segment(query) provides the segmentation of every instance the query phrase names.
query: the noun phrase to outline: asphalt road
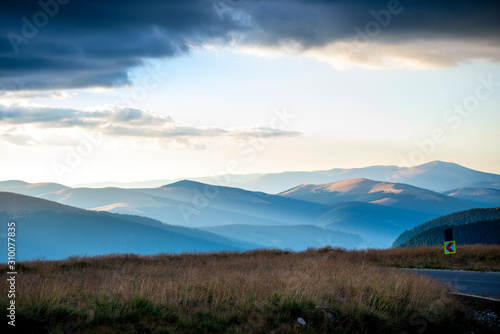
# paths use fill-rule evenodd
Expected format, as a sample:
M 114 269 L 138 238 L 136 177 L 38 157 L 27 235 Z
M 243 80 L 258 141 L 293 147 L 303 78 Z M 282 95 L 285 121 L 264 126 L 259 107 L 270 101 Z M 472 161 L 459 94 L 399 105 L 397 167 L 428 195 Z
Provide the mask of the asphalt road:
M 482 272 L 460 271 L 434 270 L 403 269 L 403 270 L 423 274 L 450 284 L 450 288 L 456 292 L 500 299 L 500 272 Z

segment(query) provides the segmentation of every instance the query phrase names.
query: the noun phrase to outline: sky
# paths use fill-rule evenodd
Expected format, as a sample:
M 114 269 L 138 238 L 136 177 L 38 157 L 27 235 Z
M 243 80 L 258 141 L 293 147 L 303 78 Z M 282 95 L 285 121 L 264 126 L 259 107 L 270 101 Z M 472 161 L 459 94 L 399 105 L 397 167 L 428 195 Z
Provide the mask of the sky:
M 454 162 L 475 169 L 500 174 L 500 6 L 499 1 L 416 1 L 228 0 L 143 1 L 45 0 L 1 2 L 0 16 L 0 180 L 18 179 L 30 182 L 56 182 L 68 185 L 108 181 L 127 182 L 202 176 L 361 167 L 373 165 L 413 166 L 435 160 Z

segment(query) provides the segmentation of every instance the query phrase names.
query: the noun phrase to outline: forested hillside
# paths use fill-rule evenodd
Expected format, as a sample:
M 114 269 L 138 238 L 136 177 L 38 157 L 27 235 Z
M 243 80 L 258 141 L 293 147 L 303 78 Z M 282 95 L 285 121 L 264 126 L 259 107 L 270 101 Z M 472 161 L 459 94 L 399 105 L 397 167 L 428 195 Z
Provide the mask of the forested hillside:
M 500 244 L 500 219 L 485 221 L 463 225 L 453 226 L 453 235 L 457 246 L 463 245 L 482 244 Z M 412 237 L 398 247 L 438 246 L 436 245 L 443 245 L 444 239 L 444 229 L 452 227 L 448 225 L 435 227 L 420 233 Z
M 402 233 L 393 243 L 392 247 L 397 247 L 414 236 L 422 232 L 438 226 L 452 226 L 491 220 L 500 219 L 500 207 L 495 208 L 473 209 L 457 212 L 439 217 L 426 222 Z

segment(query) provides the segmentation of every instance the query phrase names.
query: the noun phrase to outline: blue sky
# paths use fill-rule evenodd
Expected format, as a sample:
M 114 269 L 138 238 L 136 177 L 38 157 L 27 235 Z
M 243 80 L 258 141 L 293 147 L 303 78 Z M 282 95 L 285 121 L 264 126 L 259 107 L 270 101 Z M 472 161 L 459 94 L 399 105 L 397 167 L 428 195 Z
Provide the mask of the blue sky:
M 122 29 L 137 36 L 143 55 L 134 53 L 133 61 L 124 61 L 119 53 L 123 46 L 92 44 L 95 35 L 91 32 L 73 37 L 84 51 L 104 48 L 99 55 L 85 60 L 90 79 L 68 61 L 64 66 L 36 65 L 31 71 L 6 68 L 8 63 L 30 64 L 36 48 L 45 47 L 46 59 L 64 59 L 65 55 L 51 41 L 63 35 L 69 49 L 71 38 L 57 31 L 58 25 L 64 26 L 64 6 L 53 19 L 57 23 L 40 30 L 40 36 L 26 45 L 20 56 L 0 56 L 0 144 L 3 162 L 0 168 L 3 179 L 20 179 L 33 182 L 50 181 L 72 184 L 106 181 L 130 181 L 204 176 L 227 172 L 249 173 L 323 169 L 375 165 L 413 165 L 435 160 L 451 161 L 479 170 L 500 173 L 500 66 L 498 41 L 480 29 L 484 17 L 479 7 L 476 20 L 469 19 L 471 36 L 462 36 L 458 28 L 446 23 L 435 23 L 435 39 L 418 22 L 407 26 L 394 15 L 390 24 L 368 41 L 356 45 L 355 28 L 374 20 L 369 16 L 357 18 L 348 5 L 337 1 L 298 5 L 295 1 L 276 1 L 280 13 L 286 13 L 286 5 L 303 6 L 322 21 L 317 6 L 333 7 L 331 15 L 344 11 L 355 19 L 332 29 L 328 20 L 312 29 L 307 24 L 314 25 L 291 10 L 276 29 L 255 3 L 221 0 L 225 7 L 216 2 L 195 2 L 195 9 L 203 8 L 210 30 L 203 23 L 200 31 L 224 31 L 218 36 L 188 35 L 191 25 L 180 22 L 175 34 L 166 34 L 168 42 L 183 40 L 182 52 L 143 50 L 159 48 L 140 39 L 145 30 L 142 21 Z M 1 31 L 8 32 L 19 26 L 18 9 L 11 9 L 11 26 L 5 25 Z M 365 2 L 366 12 L 384 10 L 388 2 Z M 348 57 L 341 53 L 342 44 L 362 47 Z M 289 35 L 281 36 L 283 22 L 298 24 Z M 104 35 L 114 36 L 121 29 L 103 24 Z M 334 30 L 337 37 L 316 43 L 318 36 L 326 36 Z M 102 59 L 107 57 L 116 70 L 108 71 Z M 406 16 L 413 19 L 411 5 L 404 3 Z M 233 10 L 221 17 L 215 8 L 229 8 Z M 436 13 L 444 10 L 425 1 Z M 484 2 L 484 11 L 491 11 L 491 3 Z M 141 20 L 149 17 L 146 8 Z M 345 29 L 345 35 L 336 32 Z

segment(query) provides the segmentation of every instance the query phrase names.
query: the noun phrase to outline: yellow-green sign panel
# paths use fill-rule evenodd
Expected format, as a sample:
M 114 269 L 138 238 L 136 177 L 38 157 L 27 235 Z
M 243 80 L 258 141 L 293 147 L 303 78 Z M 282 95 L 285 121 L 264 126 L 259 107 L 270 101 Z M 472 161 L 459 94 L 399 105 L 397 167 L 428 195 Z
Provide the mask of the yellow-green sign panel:
M 455 241 L 446 241 L 448 242 L 444 242 L 444 253 L 447 254 L 451 254 L 456 253 Z

